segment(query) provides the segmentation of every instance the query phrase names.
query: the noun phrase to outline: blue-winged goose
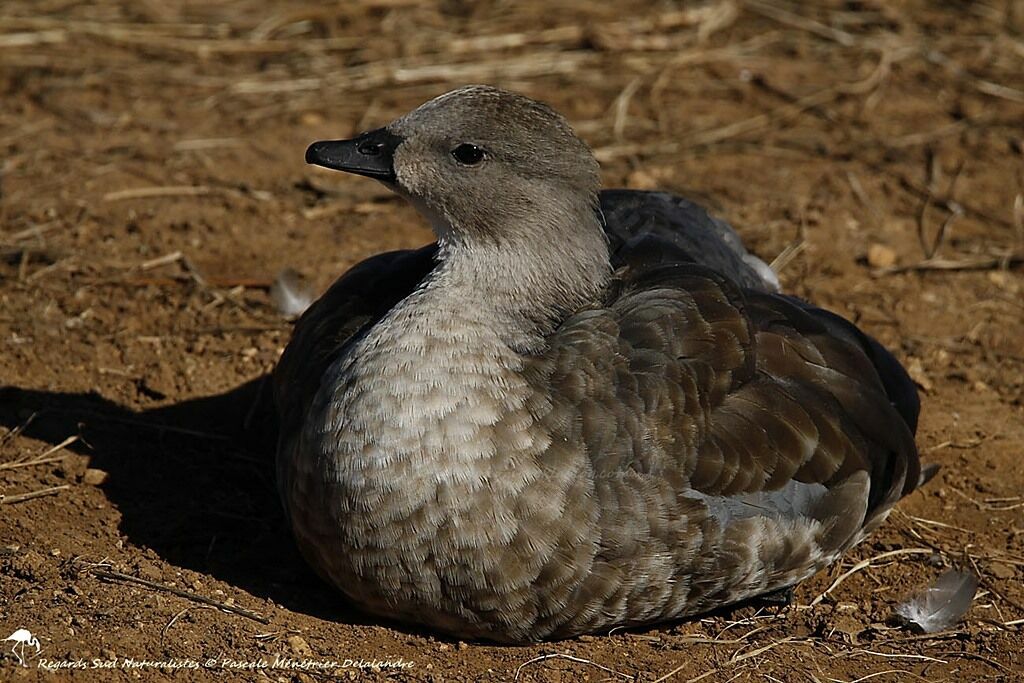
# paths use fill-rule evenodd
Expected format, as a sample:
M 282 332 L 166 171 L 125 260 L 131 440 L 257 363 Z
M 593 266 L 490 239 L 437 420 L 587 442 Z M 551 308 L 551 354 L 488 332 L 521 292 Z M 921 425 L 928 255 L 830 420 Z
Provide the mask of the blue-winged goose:
M 379 130 L 349 140 L 316 142 L 305 153 L 310 163 L 374 178 L 409 200 L 430 221 L 438 241 L 422 249 L 381 254 L 356 265 L 302 316 L 274 375 L 275 396 L 282 423 L 277 464 L 281 497 L 300 550 L 315 570 L 357 605 L 372 613 L 463 637 L 512 642 L 561 637 L 683 617 L 791 586 L 831 563 L 881 522 L 895 502 L 918 484 L 920 467 L 913 438 L 919 406 L 914 386 L 889 352 L 844 319 L 781 293 L 769 268 L 745 251 L 732 229 L 672 194 L 599 190 L 598 163 L 562 117 L 543 103 L 493 88 L 474 85 L 440 96 Z

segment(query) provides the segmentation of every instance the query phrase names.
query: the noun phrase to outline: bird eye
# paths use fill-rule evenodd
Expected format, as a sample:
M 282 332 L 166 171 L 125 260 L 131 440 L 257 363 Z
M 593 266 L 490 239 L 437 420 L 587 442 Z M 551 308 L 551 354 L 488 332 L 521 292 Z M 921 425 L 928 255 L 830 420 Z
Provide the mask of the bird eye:
M 483 149 L 473 144 L 465 143 L 459 145 L 451 152 L 454 158 L 461 163 L 467 165 L 475 165 L 479 163 L 483 160 L 485 153 Z

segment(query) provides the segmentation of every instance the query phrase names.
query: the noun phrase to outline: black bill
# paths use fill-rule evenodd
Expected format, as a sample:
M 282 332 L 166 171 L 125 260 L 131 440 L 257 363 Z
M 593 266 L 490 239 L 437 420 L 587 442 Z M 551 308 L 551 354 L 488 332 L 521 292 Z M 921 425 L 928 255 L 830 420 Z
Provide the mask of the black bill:
M 386 181 L 396 181 L 393 163 L 394 152 L 403 139 L 391 133 L 385 127 L 364 134 L 349 140 L 332 140 L 315 142 L 308 147 L 305 154 L 305 162 L 336 170 L 344 171 Z

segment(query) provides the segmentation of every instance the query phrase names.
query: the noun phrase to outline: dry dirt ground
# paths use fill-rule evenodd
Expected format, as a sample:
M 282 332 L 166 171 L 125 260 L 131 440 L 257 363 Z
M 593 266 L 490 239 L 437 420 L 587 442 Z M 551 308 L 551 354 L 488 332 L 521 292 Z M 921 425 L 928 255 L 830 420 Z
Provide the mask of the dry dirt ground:
M 309 680 L 334 679 L 584 681 L 1018 681 L 1024 679 L 1024 341 L 1024 4 L 1018 0 L 936 3 L 857 0 L 799 4 L 777 0 L 704 4 L 375 0 L 333 3 L 3 0 L 0 14 L 0 637 L 23 627 L 39 638 L 22 668 L 3 642 L 2 680 Z M 349 266 L 377 251 L 426 243 L 431 236 L 412 211 L 370 181 L 304 166 L 306 143 L 379 125 L 435 94 L 468 82 L 491 82 L 546 100 L 565 113 L 599 153 L 607 185 L 670 189 L 698 199 L 732 222 L 757 253 L 779 265 L 786 288 L 855 320 L 895 350 L 924 391 L 919 447 L 942 471 L 843 563 L 800 586 L 788 610 L 743 606 L 689 622 L 523 647 L 463 643 L 359 615 L 314 577 L 295 552 L 275 499 L 270 462 L 273 434 L 262 381 L 289 338 L 290 325 L 273 309 L 267 288 L 281 268 L 294 267 L 320 291 Z M 921 636 L 891 622 L 894 605 L 952 565 L 978 572 L 981 587 L 966 620 L 941 634 Z M 39 662 L 91 667 L 94 659 L 115 668 L 44 671 Z M 410 667 L 357 668 L 345 661 L 400 660 Z M 291 670 L 288 660 L 318 667 Z

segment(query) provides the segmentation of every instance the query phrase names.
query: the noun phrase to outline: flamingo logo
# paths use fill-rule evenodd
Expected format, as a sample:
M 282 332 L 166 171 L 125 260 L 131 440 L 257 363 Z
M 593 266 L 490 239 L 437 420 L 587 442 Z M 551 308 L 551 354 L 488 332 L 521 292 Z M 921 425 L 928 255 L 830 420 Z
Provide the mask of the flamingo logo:
M 3 641 L 14 641 L 11 650 L 23 668 L 28 666 L 25 659 L 25 649 L 34 647 L 37 655 L 41 652 L 41 647 L 38 638 L 33 635 L 29 630 L 21 628 L 17 630 Z

